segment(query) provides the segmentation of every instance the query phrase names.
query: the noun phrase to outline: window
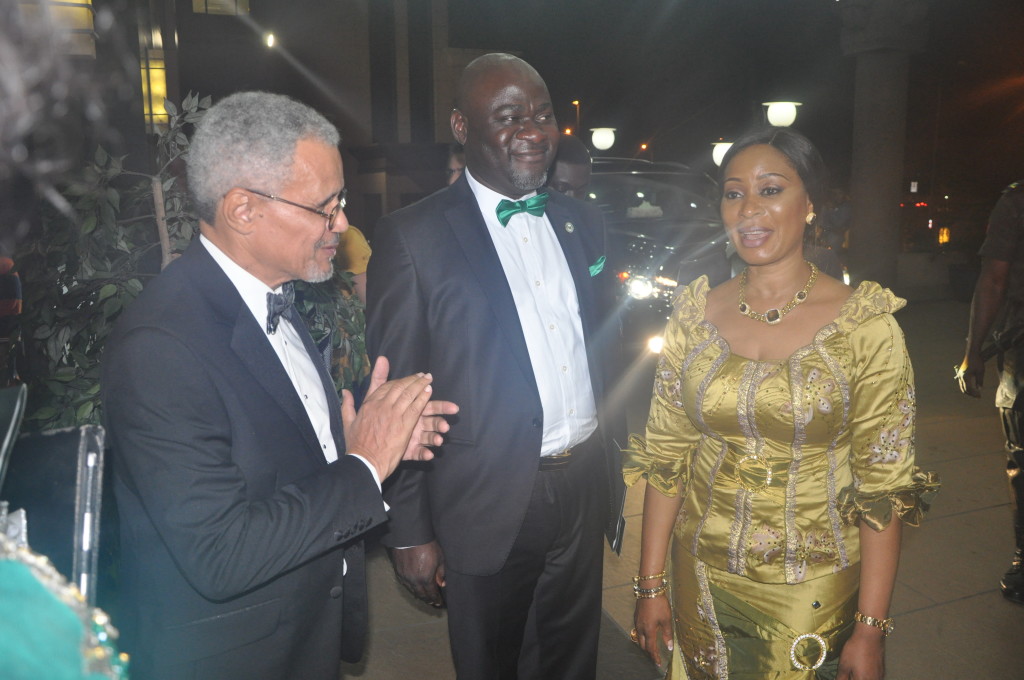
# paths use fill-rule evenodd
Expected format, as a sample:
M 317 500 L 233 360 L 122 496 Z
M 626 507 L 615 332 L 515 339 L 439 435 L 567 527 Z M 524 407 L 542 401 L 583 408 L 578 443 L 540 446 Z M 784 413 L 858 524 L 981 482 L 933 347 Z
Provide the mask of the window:
M 193 0 L 193 13 L 225 15 L 240 15 L 249 14 L 250 10 L 249 5 L 249 0 Z
M 95 57 L 96 53 L 95 43 L 96 37 L 94 30 L 94 11 L 91 0 L 63 1 L 59 2 L 45 0 L 41 2 L 26 2 L 20 3 L 23 16 L 30 19 L 33 14 L 41 9 L 49 14 L 54 20 L 56 24 L 66 30 L 68 35 L 68 53 L 72 55 Z
M 141 69 L 143 106 L 147 132 L 158 133 L 167 126 L 169 119 L 164 103 L 167 95 L 166 70 L 163 50 L 143 46 L 142 52 Z

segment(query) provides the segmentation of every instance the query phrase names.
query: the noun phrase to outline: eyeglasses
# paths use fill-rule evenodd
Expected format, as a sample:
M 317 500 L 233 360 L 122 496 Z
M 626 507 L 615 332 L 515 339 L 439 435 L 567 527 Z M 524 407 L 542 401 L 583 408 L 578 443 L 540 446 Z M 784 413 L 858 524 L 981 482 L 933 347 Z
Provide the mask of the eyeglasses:
M 343 188 L 337 197 L 337 204 L 330 212 L 326 212 L 317 208 L 306 206 L 281 197 L 264 193 L 256 190 L 246 189 L 245 190 L 267 199 L 287 204 L 299 208 L 326 218 L 326 229 L 330 230 L 337 215 L 341 211 L 346 207 L 347 201 L 347 188 Z

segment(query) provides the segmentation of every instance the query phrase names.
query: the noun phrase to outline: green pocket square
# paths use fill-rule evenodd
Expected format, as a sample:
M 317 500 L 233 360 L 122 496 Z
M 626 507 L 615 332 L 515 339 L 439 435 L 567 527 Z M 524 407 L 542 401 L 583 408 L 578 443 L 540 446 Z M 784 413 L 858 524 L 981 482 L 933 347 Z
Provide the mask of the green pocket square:
M 603 255 L 597 259 L 594 264 L 589 266 L 589 272 L 592 277 L 597 276 L 603 269 L 607 258 Z

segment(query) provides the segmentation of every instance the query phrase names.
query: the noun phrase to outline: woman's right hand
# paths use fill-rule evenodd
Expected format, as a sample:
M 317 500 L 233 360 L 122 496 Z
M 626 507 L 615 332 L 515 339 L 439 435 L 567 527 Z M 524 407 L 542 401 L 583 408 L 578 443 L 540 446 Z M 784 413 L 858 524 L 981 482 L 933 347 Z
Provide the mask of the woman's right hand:
M 637 634 L 637 643 L 652 659 L 657 665 L 661 666 L 661 654 L 660 642 L 664 644 L 669 651 L 673 651 L 673 636 L 672 615 L 669 600 L 665 594 L 652 598 L 637 599 L 634 616 L 634 621 Z

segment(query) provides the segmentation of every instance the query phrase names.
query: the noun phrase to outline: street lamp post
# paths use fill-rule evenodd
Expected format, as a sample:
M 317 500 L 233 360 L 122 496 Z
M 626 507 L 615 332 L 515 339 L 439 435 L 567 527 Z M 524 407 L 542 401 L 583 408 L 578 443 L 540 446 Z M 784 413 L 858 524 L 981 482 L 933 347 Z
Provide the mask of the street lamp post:
M 580 100 L 573 100 L 571 104 L 575 107 L 576 121 L 576 125 L 575 129 L 578 133 L 580 130 Z

